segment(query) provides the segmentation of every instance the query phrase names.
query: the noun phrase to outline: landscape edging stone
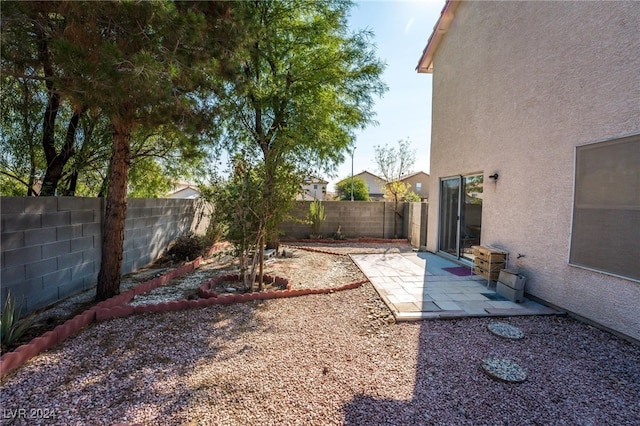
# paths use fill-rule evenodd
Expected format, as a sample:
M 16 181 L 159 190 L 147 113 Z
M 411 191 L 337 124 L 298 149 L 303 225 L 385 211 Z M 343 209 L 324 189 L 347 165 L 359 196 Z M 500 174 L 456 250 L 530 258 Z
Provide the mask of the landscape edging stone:
M 260 300 L 295 297 L 314 294 L 329 294 L 339 291 L 354 289 L 366 283 L 368 279 L 352 282 L 336 288 L 312 289 L 292 289 L 289 281 L 284 278 L 265 275 L 263 279 L 282 283 L 286 281 L 286 289 L 234 295 L 226 295 L 218 296 L 216 292 L 203 288 L 206 284 L 210 288 L 215 278 L 201 285 L 200 294 L 209 296 L 196 300 L 181 299 L 176 301 L 134 306 L 127 304 L 137 295 L 151 291 L 167 283 L 173 279 L 191 272 L 202 264 L 203 259 L 199 257 L 185 266 L 171 271 L 161 276 L 139 284 L 132 289 L 97 304 L 91 308 L 49 331 L 12 351 L 4 354 L 0 358 L 0 378 L 19 367 L 34 356 L 59 344 L 93 322 L 125 317 L 134 314 L 154 312 L 165 312 L 183 310 L 221 304 L 241 303 Z M 227 245 L 219 244 L 216 249 L 209 252 L 209 256 Z M 227 275 L 219 278 L 227 278 L 238 277 L 238 275 Z M 327 252 L 326 254 L 339 255 L 343 254 Z

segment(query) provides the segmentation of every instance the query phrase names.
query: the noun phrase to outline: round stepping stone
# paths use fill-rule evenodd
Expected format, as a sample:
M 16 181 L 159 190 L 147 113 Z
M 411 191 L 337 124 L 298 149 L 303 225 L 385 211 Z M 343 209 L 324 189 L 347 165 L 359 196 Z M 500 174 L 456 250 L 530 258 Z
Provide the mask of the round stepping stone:
M 497 322 L 493 322 L 488 324 L 488 328 L 490 332 L 498 336 L 505 338 L 517 340 L 518 339 L 523 339 L 524 335 L 523 331 L 517 327 L 505 323 Z
M 515 363 L 507 359 L 497 358 L 487 358 L 482 360 L 482 368 L 485 373 L 486 374 L 493 379 L 509 383 L 520 383 L 526 380 L 527 374 L 525 370 Z

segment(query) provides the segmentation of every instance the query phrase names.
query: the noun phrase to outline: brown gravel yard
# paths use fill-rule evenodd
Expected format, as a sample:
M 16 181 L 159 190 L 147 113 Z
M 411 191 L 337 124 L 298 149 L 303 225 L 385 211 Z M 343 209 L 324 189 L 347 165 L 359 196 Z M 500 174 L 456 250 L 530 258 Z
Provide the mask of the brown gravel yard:
M 3 380 L 0 401 L 3 425 L 111 425 L 123 422 L 150 425 L 494 425 L 636 425 L 640 424 L 640 347 L 567 317 L 513 317 L 500 320 L 522 329 L 525 338 L 514 340 L 497 337 L 486 327 L 496 319 L 486 318 L 396 323 L 369 283 L 356 289 L 334 293 L 215 306 L 193 310 L 137 315 L 93 324 L 50 351 L 38 355 Z M 348 257 L 308 252 L 291 248 L 289 258 L 272 260 L 268 272 L 289 278 L 294 288 L 337 286 L 364 278 Z M 512 359 L 527 371 L 527 380 L 517 385 L 492 380 L 479 367 L 487 356 Z M 315 248 L 337 252 L 411 251 L 405 244 L 344 246 L 334 244 Z M 208 263 L 194 273 L 209 277 L 221 271 Z

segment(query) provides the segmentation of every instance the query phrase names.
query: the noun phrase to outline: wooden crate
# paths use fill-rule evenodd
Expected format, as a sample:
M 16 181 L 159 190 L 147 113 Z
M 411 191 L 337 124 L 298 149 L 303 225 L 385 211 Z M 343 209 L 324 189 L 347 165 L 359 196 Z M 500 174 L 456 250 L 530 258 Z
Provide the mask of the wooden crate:
M 494 271 L 490 272 L 475 265 L 474 269 L 474 273 L 476 273 L 476 274 L 484 277 L 491 280 L 497 280 L 499 276 L 499 270 Z
M 474 257 L 474 264 L 485 270 L 498 271 L 505 268 L 505 264 L 504 259 L 500 261 L 495 260 L 491 262 L 480 257 Z
M 474 257 L 479 257 L 486 261 L 497 262 L 505 262 L 507 257 L 507 253 L 503 251 L 482 246 L 473 246 L 472 248 Z

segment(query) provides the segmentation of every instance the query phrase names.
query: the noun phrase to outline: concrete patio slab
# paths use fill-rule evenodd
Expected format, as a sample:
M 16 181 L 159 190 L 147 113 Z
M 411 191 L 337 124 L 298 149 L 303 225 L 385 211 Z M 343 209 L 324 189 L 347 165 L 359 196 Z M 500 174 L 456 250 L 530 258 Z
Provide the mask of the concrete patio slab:
M 410 253 L 350 254 L 351 258 L 367 277 L 394 315 L 397 321 L 488 316 L 552 315 L 565 313 L 526 299 L 521 303 L 512 302 L 495 293 L 495 285 L 488 288 L 486 279 L 477 275 L 459 276 L 447 272 L 444 268 L 461 266 L 456 263 L 431 253 Z

